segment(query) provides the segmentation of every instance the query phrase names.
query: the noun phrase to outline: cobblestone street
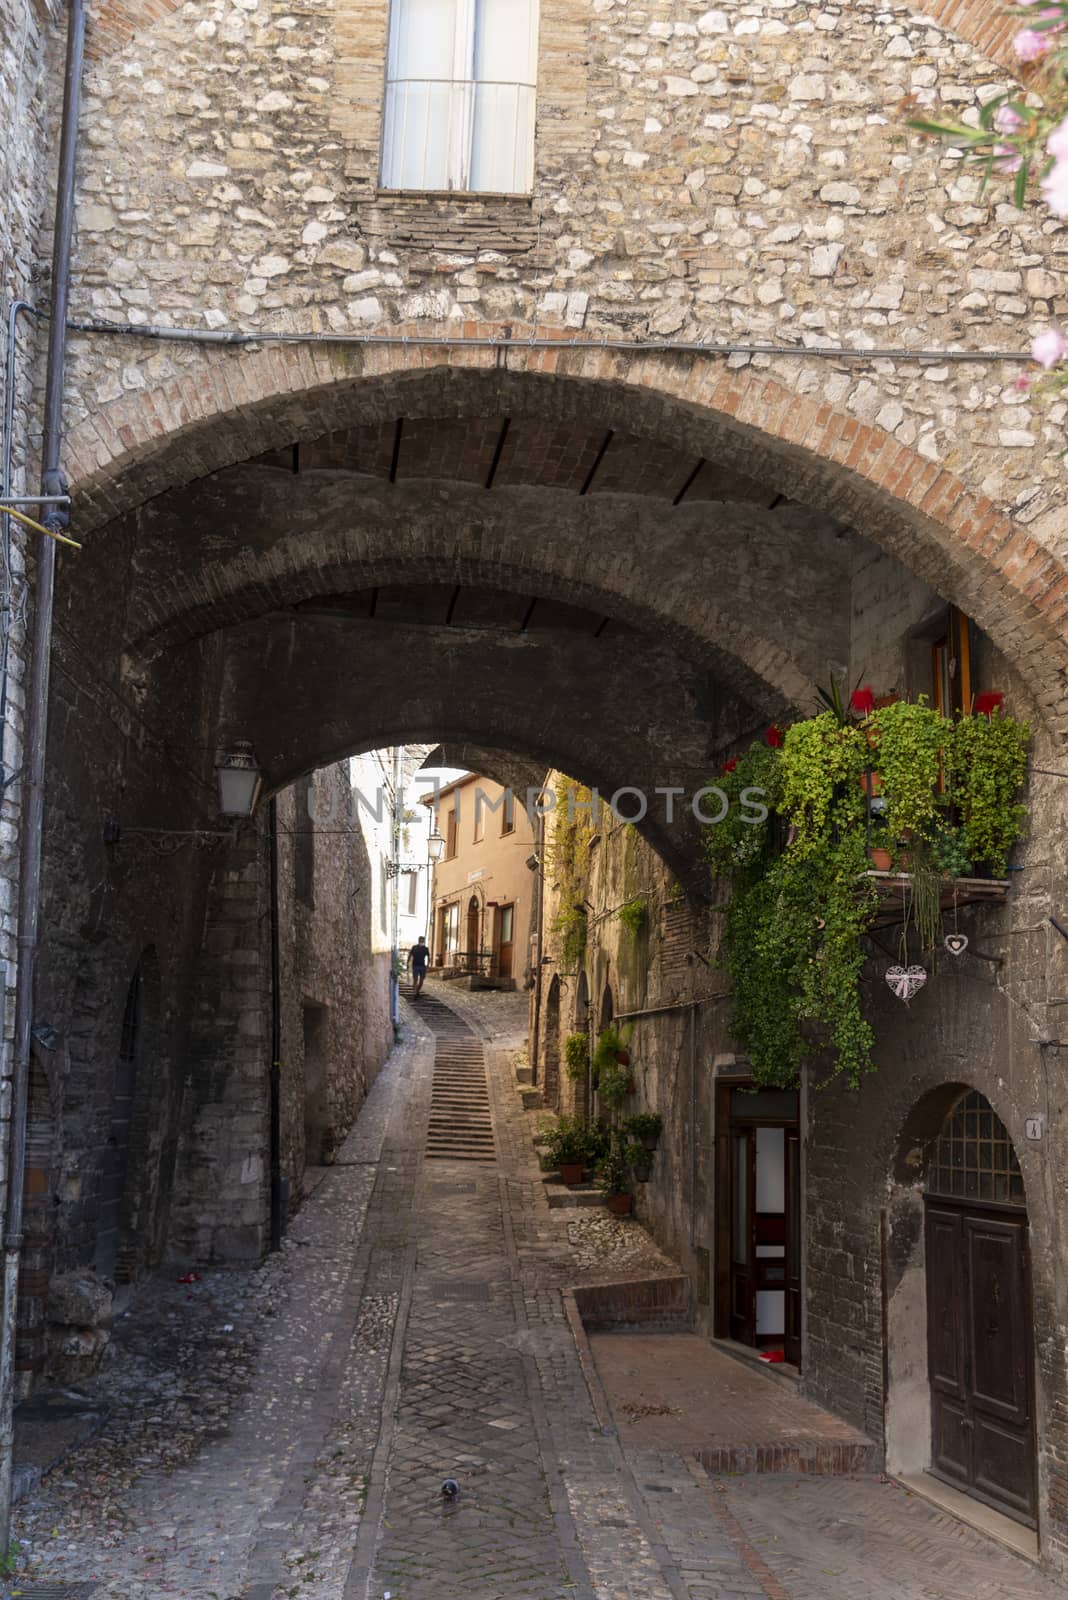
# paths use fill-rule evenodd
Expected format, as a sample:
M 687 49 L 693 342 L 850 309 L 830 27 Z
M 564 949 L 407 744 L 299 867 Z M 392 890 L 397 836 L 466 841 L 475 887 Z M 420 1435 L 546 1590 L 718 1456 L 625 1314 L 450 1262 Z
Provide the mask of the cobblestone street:
M 969 1600 L 997 1596 L 1053 1600 L 1061 1591 L 1032 1567 L 879 1476 L 821 1477 L 773 1473 L 710 1477 L 688 1447 L 652 1447 L 604 1415 L 604 1391 L 587 1373 L 563 1289 L 675 1273 L 637 1224 L 593 1210 L 549 1209 L 531 1141 L 538 1113 L 522 1111 L 512 1068 L 526 1029 L 526 996 L 448 993 L 446 1011 L 436 992 L 407 1009 L 403 1040 L 378 1079 L 352 1134 L 299 1213 L 282 1254 L 256 1273 L 207 1274 L 200 1284 L 155 1290 L 133 1308 L 100 1383 L 112 1415 L 101 1436 L 59 1467 L 18 1509 L 16 1532 L 28 1543 L 29 1567 L 12 1593 L 82 1583 L 95 1600 L 661 1600 Z M 473 1159 L 426 1151 L 428 1120 L 444 1079 L 463 1082 L 473 1104 L 487 1091 L 495 1148 Z M 152 1316 L 168 1318 L 164 1352 L 151 1355 Z M 441 1496 L 446 1477 L 459 1484 L 455 1497 Z

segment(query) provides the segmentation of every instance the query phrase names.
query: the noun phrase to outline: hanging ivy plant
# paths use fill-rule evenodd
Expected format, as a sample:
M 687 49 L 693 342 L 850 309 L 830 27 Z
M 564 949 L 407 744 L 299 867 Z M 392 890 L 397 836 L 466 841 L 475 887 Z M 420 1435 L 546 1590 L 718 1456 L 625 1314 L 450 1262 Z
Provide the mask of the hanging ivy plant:
M 864 815 L 864 796 L 858 781 L 867 764 L 869 749 L 864 733 L 856 725 L 840 723 L 831 711 L 792 725 L 786 732 L 782 749 L 781 809 L 788 818 L 793 834 L 792 849 L 799 858 L 824 845 L 833 823 L 839 830 L 859 825 Z
M 948 761 L 955 800 L 961 812 L 964 848 L 971 861 L 984 866 L 997 878 L 1005 874 L 1008 855 L 1020 836 L 1026 815 L 1025 807 L 1016 799 L 1024 779 L 1030 727 L 1006 716 L 995 706 L 990 713 L 964 717 L 953 725 Z
M 782 751 L 762 742 L 754 744 L 739 756 L 729 761 L 714 782 L 726 798 L 727 810 L 722 820 L 705 830 L 706 850 L 713 869 L 718 875 L 735 878 L 758 868 L 771 851 L 776 829 L 775 813 L 780 803 L 782 780 Z
M 898 701 L 873 711 L 865 726 L 871 740 L 870 762 L 882 779 L 880 794 L 886 803 L 884 819 L 892 837 L 898 840 L 911 834 L 926 838 L 934 833 L 943 803 L 940 791 L 944 753 L 951 743 L 954 723 L 928 707 L 923 697 L 916 702 Z
M 1023 779 L 1030 730 L 999 713 L 950 722 L 921 701 L 874 708 L 853 696 L 856 721 L 830 710 L 787 728 L 778 748 L 757 743 L 716 780 L 729 801 L 728 815 L 704 832 L 712 869 L 731 879 L 732 895 L 725 913 L 723 949 L 733 988 L 733 1031 L 747 1051 L 755 1080 L 771 1086 L 793 1085 L 805 1057 L 827 1044 L 834 1049 L 835 1067 L 854 1087 L 871 1067 L 873 1036 L 861 1006 L 861 981 L 867 953 L 863 938 L 880 903 L 874 880 L 868 875 L 870 842 L 908 840 L 913 883 L 904 905 L 904 939 L 914 927 L 923 950 L 934 948 L 941 925 L 941 876 L 981 862 L 1000 875 L 1021 829 L 1024 812 L 1016 797 Z M 766 789 L 768 814 L 757 826 L 738 815 L 743 790 L 754 785 Z M 863 777 L 869 767 L 879 773 L 880 819 L 873 829 Z
M 565 1041 L 564 1052 L 566 1067 L 569 1078 L 576 1082 L 585 1078 L 590 1063 L 589 1044 L 586 1033 L 577 1031 L 568 1035 Z
M 595 832 L 590 790 L 561 775 L 556 784 L 553 820 L 546 847 L 546 864 L 559 896 L 560 909 L 550 925 L 559 942 L 562 967 L 565 972 L 574 973 L 582 967 L 587 943 L 587 918 L 583 903 L 591 848 Z

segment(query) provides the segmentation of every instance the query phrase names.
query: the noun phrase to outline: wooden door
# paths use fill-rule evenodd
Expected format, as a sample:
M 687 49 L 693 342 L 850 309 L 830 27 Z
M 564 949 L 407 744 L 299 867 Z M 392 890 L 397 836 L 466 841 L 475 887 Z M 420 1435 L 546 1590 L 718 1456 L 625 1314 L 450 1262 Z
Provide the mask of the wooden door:
M 755 1130 L 751 1127 L 731 1129 L 731 1208 L 729 1294 L 729 1334 L 731 1338 L 749 1345 L 756 1344 L 756 1276 L 754 1268 L 755 1246 Z
M 801 1216 L 800 1137 L 798 1131 L 786 1129 L 786 1255 L 784 1356 L 786 1361 L 800 1368 L 801 1362 L 802 1301 L 801 1270 Z
M 926 1265 L 928 1312 L 928 1357 L 932 1412 L 932 1471 L 956 1486 L 1032 1527 L 1036 1518 L 1036 1482 L 1033 1410 L 1033 1365 L 1026 1213 L 1015 1208 L 989 1209 L 929 1198 L 926 1207 Z
M 498 975 L 502 978 L 510 978 L 512 974 L 513 950 L 513 920 L 514 906 L 510 904 L 500 907 L 498 914 L 499 937 L 498 942 Z

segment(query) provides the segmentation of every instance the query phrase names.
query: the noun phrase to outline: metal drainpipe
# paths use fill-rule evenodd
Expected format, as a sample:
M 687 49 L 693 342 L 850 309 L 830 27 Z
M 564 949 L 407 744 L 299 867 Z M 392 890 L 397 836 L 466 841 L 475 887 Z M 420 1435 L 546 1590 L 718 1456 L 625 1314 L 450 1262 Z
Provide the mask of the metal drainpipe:
M 9 1544 L 14 1416 L 14 1367 L 18 1274 L 22 1240 L 28 1094 L 35 961 L 39 913 L 50 656 L 57 546 L 53 539 L 40 536 L 37 552 L 35 609 L 27 698 L 26 765 L 21 833 L 14 1049 L 9 1171 L 4 1244 L 3 1310 L 0 1319 L 0 1551 Z M 52 300 L 46 375 L 41 486 L 43 495 L 65 494 L 68 485 L 60 469 L 65 358 L 75 197 L 75 173 L 85 32 L 84 0 L 68 0 L 68 30 L 52 266 Z M 50 505 L 41 512 L 44 525 L 58 528 L 66 524 L 66 512 Z
M 17 299 L 9 306 L 5 372 L 5 379 L 2 464 L 0 468 L 0 498 L 7 499 L 11 494 L 15 393 L 15 366 L 17 350 L 17 323 L 20 313 L 40 318 L 41 314 L 30 302 Z M 13 586 L 10 558 L 10 517 L 0 513 L 0 538 L 3 548 L 3 565 L 5 577 L 4 614 L 0 621 L 3 631 L 3 643 L 0 655 L 0 798 L 10 780 L 5 767 L 4 737 L 6 725 L 9 679 L 10 640 L 13 624 Z
M 269 1074 L 270 1243 L 271 1251 L 279 1251 L 282 1246 L 285 1200 L 281 1166 L 281 1011 L 279 882 L 277 801 L 273 796 L 269 803 L 268 818 L 271 993 L 271 1056 Z
M 690 1011 L 689 1042 L 690 1118 L 690 1248 L 695 1248 L 696 1222 L 697 1150 L 697 1060 L 696 1035 L 699 1001 L 693 1001 Z
M 537 1085 L 539 1081 L 539 1064 L 538 1060 L 541 1038 L 541 1008 L 543 988 L 542 954 L 543 950 L 544 870 L 545 818 L 539 812 L 534 837 L 534 847 L 537 858 L 534 888 L 534 913 L 533 918 L 534 936 L 533 947 L 536 953 L 533 975 L 533 1012 L 530 1029 L 530 1062 L 532 1069 L 532 1084 Z
M 390 885 L 391 938 L 390 1013 L 395 1036 L 400 1028 L 399 929 L 400 875 L 397 869 L 399 864 L 404 810 L 403 765 L 405 750 L 404 745 L 393 748 L 393 811 L 391 822 L 390 856 L 393 873 Z

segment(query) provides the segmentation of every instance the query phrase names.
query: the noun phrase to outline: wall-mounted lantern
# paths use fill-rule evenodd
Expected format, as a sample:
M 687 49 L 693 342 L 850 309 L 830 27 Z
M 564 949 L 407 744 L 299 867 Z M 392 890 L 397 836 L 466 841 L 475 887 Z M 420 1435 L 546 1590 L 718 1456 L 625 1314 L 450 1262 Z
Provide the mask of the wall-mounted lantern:
M 222 753 L 215 769 L 219 787 L 220 809 L 223 815 L 234 817 L 251 817 L 259 797 L 263 775 L 255 760 L 249 741 L 238 740 L 233 742 L 229 751 Z

